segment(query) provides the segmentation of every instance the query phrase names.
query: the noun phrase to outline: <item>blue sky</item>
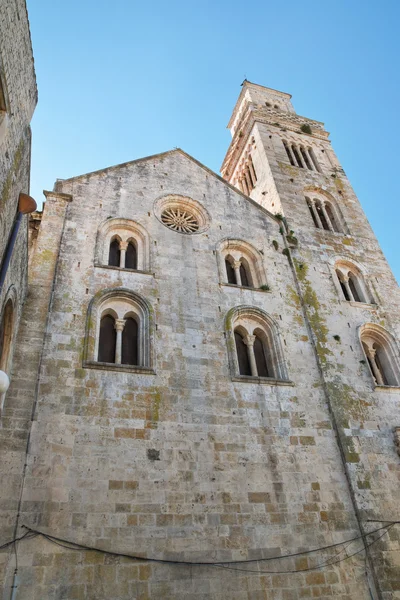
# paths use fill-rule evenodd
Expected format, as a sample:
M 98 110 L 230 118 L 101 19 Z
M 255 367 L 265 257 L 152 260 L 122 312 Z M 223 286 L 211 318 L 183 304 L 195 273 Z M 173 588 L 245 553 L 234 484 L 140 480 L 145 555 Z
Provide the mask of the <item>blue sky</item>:
M 400 2 L 393 1 L 337 0 L 333 3 L 319 0 L 254 1 L 250 3 L 221 0 L 214 2 L 167 1 L 137 2 L 125 0 L 71 0 L 65 2 L 27 0 L 39 93 L 39 103 L 32 123 L 33 139 L 31 192 L 38 202 L 43 199 L 42 189 L 52 189 L 56 178 L 65 178 L 179 147 L 218 173 L 230 140 L 226 126 L 244 79 L 293 94 L 294 107 L 299 114 L 325 122 L 335 150 L 358 196 L 396 276 L 400 281 L 400 259 L 397 245 L 400 216 L 398 184 L 400 135 L 398 112 L 400 86 L 399 63 L 400 37 L 398 33 Z

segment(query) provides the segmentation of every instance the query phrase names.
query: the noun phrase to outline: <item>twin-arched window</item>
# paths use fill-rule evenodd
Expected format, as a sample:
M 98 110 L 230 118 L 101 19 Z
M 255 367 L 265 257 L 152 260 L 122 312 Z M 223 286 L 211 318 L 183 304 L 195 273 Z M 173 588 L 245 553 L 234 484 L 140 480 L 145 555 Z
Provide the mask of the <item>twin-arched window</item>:
M 369 323 L 362 326 L 360 330 L 360 338 L 363 350 L 369 366 L 371 373 L 376 385 L 381 386 L 400 386 L 400 367 L 396 345 L 391 335 L 382 327 L 375 324 Z
M 108 313 L 103 315 L 100 322 L 98 353 L 98 361 L 102 362 L 129 365 L 139 365 L 138 341 L 139 327 L 136 315 L 128 314 L 122 319 L 117 318 L 112 314 Z
M 110 242 L 109 250 L 108 265 L 123 268 L 137 270 L 137 244 L 136 240 L 130 239 L 127 241 L 122 241 L 120 237 L 117 234 Z
M 343 226 L 338 211 L 334 205 L 333 202 L 321 197 L 322 198 L 315 197 L 311 198 L 306 196 L 307 205 L 316 228 L 325 230 L 327 231 L 343 233 Z
M 346 301 L 350 302 L 369 303 L 373 303 L 372 299 L 362 274 L 361 270 L 352 263 L 344 260 L 340 260 L 335 265 L 335 271 L 341 290 L 343 296 Z
M 87 326 L 86 363 L 99 363 L 111 365 L 147 368 L 151 368 L 151 356 L 150 309 L 147 301 L 134 292 L 123 288 L 102 291 L 93 300 L 89 308 Z
M 261 254 L 250 243 L 237 239 L 225 239 L 217 247 L 221 282 L 251 288 L 258 288 L 266 285 L 266 277 Z
M 99 229 L 96 251 L 96 265 L 104 265 L 126 269 L 144 271 L 149 271 L 149 237 L 145 228 L 137 222 L 127 219 L 116 218 L 109 219 L 102 224 Z
M 249 306 L 241 306 L 228 313 L 226 324 L 231 365 L 234 375 L 239 377 L 244 376 L 287 381 L 287 373 L 278 328 L 274 320 L 266 313 L 260 309 Z

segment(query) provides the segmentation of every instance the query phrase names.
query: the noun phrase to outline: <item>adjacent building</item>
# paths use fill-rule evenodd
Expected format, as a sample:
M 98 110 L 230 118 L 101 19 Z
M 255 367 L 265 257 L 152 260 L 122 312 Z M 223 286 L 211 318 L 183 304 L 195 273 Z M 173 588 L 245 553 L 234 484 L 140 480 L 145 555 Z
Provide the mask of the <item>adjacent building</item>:
M 26 203 L 29 192 L 30 172 L 31 138 L 30 122 L 37 102 L 37 91 L 27 12 L 24 0 L 5 0 L 2 4 L 0 14 L 0 370 L 9 376 L 11 372 L 14 347 L 27 287 L 28 247 L 27 241 L 28 231 L 28 217 L 22 214 L 28 210 L 32 212 L 33 204 L 27 207 Z M 4 401 L 4 394 L 0 392 L 0 412 Z M 26 199 L 21 201 L 21 194 Z

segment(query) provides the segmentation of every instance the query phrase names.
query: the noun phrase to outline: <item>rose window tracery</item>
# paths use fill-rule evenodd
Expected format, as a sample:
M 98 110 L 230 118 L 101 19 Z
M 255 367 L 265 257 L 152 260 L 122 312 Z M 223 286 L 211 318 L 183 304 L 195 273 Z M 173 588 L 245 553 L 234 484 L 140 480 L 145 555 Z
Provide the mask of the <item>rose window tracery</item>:
M 175 207 L 168 207 L 161 213 L 161 220 L 164 225 L 175 231 L 182 233 L 196 233 L 199 229 L 199 222 L 195 215 L 185 208 Z

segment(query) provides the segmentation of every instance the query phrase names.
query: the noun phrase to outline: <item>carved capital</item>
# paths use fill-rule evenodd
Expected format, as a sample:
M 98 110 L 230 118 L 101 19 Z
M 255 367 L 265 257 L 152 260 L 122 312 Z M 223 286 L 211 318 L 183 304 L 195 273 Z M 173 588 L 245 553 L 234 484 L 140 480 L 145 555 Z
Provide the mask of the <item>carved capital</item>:
M 116 319 L 115 324 L 115 328 L 118 333 L 118 331 L 122 332 L 124 328 L 125 324 L 125 319 Z
M 244 342 L 248 347 L 252 347 L 254 344 L 256 337 L 256 336 L 248 334 L 244 337 Z

